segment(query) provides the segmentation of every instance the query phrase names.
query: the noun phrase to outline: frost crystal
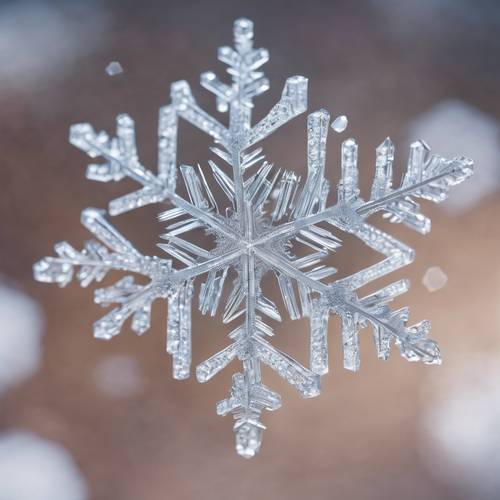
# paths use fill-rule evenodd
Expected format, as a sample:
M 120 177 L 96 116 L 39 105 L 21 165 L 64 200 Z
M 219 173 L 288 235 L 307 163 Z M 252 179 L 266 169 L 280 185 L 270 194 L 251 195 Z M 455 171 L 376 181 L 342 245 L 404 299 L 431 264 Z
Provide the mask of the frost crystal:
M 119 62 L 117 61 L 111 61 L 107 66 L 105 70 L 108 75 L 111 76 L 115 76 L 115 75 L 123 73 L 123 68 Z
M 109 340 L 118 334 L 127 318 L 131 318 L 131 329 L 140 335 L 150 328 L 151 305 L 157 298 L 168 302 L 167 351 L 173 356 L 173 378 L 185 379 L 191 372 L 191 311 L 196 294 L 200 311 L 213 317 L 222 306 L 222 323 L 234 323 L 228 346 L 196 367 L 197 381 L 206 382 L 237 358 L 243 367 L 235 374 L 228 397 L 217 404 L 218 415 L 233 414 L 237 453 L 250 458 L 260 450 L 263 428 L 261 412 L 281 407 L 281 397 L 261 382 L 261 363 L 273 369 L 307 399 L 320 394 L 320 377 L 328 372 L 328 322 L 330 313 L 341 317 L 344 367 L 353 371 L 360 369 L 359 329 L 370 325 L 379 358 L 387 359 L 393 342 L 405 359 L 432 364 L 441 363 L 438 345 L 427 337 L 430 326 L 426 320 L 408 327 L 408 308 L 392 311 L 387 303 L 408 290 L 408 280 L 399 280 L 363 297 L 360 288 L 412 262 L 414 250 L 366 221 L 375 212 L 425 234 L 430 230 L 430 221 L 420 211 L 417 198 L 440 202 L 446 198 L 450 187 L 466 180 L 472 173 L 473 162 L 465 158 L 447 159 L 430 153 L 428 146 L 419 140 L 411 145 L 408 167 L 399 186 L 393 187 L 394 145 L 388 137 L 376 150 L 375 175 L 369 200 L 362 199 L 358 185 L 357 142 L 350 137 L 341 146 L 341 174 L 336 205 L 327 205 L 330 184 L 325 174 L 327 136 L 330 122 L 330 113 L 322 109 L 307 115 L 307 174 L 303 180 L 293 170 L 277 169 L 266 160 L 258 143 L 307 109 L 307 79 L 301 76 L 288 77 L 278 103 L 257 124 L 252 124 L 253 99 L 270 87 L 260 68 L 268 59 L 267 49 L 253 49 L 253 23 L 243 18 L 234 23 L 234 48 L 223 47 L 218 50 L 219 60 L 226 64 L 233 83 L 225 84 L 211 72 L 201 74 L 201 85 L 215 94 L 219 112 L 229 112 L 228 128 L 199 107 L 186 80 L 171 85 L 171 103 L 160 109 L 158 173 L 141 165 L 137 153 L 133 120 L 126 114 L 118 115 L 116 136 L 111 138 L 104 132 L 96 133 L 89 124 L 73 125 L 70 134 L 71 143 L 102 162 L 88 165 L 87 178 L 103 182 L 116 181 L 128 176 L 141 186 L 138 190 L 109 202 L 109 215 L 117 215 L 148 204 L 166 202 L 173 206 L 159 216 L 167 227 L 158 245 L 170 258 L 143 255 L 109 223 L 103 211 L 88 207 L 82 213 L 82 223 L 94 236 L 80 252 L 65 242 L 55 245 L 56 256 L 44 258 L 33 266 L 36 280 L 67 285 L 75 274 L 82 287 L 101 280 L 112 270 L 126 272 L 114 285 L 95 291 L 96 303 L 116 306 L 94 325 L 94 336 Z M 310 323 L 310 367 L 305 367 L 272 345 L 273 327 L 285 310 L 292 319 L 307 317 Z M 382 256 L 379 262 L 341 279 L 332 279 L 337 270 L 327 264 L 327 257 L 342 245 L 340 233 L 352 234 Z M 176 164 L 177 128 L 180 117 L 214 138 L 215 161 L 209 160 L 206 167 Z M 264 294 L 260 283 L 265 273 L 273 273 L 282 295 L 283 307 L 279 307 Z M 212 249 L 202 248 L 188 239 L 193 230 L 202 229 L 216 241 Z M 212 192 L 215 184 L 226 200 L 224 206 Z M 150 281 L 146 285 L 136 282 L 133 275 L 140 274 Z M 188 196 L 180 196 L 178 187 L 183 182 Z M 195 288 L 197 278 L 203 282 Z
M 345 131 L 348 125 L 348 120 L 346 116 L 345 115 L 341 115 L 337 117 L 336 117 L 332 123 L 331 126 L 334 131 L 338 133 L 341 133 Z

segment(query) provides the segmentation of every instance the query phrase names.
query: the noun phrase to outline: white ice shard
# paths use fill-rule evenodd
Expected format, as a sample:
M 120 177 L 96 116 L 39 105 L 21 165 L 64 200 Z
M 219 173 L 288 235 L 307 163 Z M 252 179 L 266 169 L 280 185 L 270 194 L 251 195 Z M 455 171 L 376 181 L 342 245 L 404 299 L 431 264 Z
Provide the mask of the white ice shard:
M 346 116 L 344 115 L 340 115 L 334 119 L 331 125 L 331 127 L 335 132 L 340 133 L 344 132 L 346 129 L 348 125 L 348 120 Z
M 106 66 L 105 71 L 109 76 L 114 76 L 123 73 L 123 68 L 119 61 L 112 61 Z

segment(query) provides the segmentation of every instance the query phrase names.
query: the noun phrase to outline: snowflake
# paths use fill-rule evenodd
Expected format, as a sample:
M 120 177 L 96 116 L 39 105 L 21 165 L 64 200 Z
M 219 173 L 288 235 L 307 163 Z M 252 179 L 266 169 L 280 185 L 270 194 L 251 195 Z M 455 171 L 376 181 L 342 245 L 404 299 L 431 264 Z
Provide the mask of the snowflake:
M 430 230 L 430 220 L 421 213 L 416 198 L 439 202 L 446 198 L 449 188 L 472 175 L 473 162 L 465 158 L 446 159 L 432 154 L 422 140 L 411 144 L 408 167 L 399 187 L 392 187 L 394 147 L 389 137 L 376 149 L 375 177 L 368 202 L 361 198 L 358 186 L 357 145 L 353 138 L 343 141 L 341 153 L 341 174 L 336 205 L 328 206 L 329 181 L 325 177 L 326 143 L 330 120 L 328 112 L 322 109 L 309 114 L 307 121 L 307 175 L 304 181 L 293 171 L 275 169 L 255 145 L 307 109 L 307 79 L 299 75 L 287 79 L 279 102 L 257 123 L 251 126 L 252 99 L 267 90 L 270 84 L 259 69 L 268 59 L 267 49 L 253 49 L 253 23 L 243 18 L 234 23 L 234 48 L 221 47 L 217 58 L 227 65 L 233 83 L 227 86 L 211 72 L 201 74 L 201 85 L 215 94 L 218 112 L 230 111 L 228 128 L 198 106 L 186 81 L 178 81 L 171 85 L 171 104 L 160 109 L 158 174 L 140 164 L 135 143 L 134 121 L 126 114 L 118 115 L 116 138 L 111 138 L 104 132 L 96 133 L 88 123 L 71 126 L 70 142 L 93 158 L 104 158 L 104 163 L 88 165 L 87 178 L 101 182 L 118 181 L 128 176 L 142 186 L 138 190 L 109 202 L 109 215 L 117 215 L 151 203 L 168 202 L 172 207 L 159 216 L 168 225 L 159 246 L 170 258 L 143 255 L 107 221 L 103 210 L 88 208 L 82 212 L 81 222 L 95 237 L 80 252 L 64 241 L 55 246 L 56 257 L 46 257 L 34 265 L 35 279 L 65 286 L 71 281 L 76 268 L 81 287 L 103 279 L 111 269 L 145 276 L 150 282 L 140 285 L 129 273 L 111 286 L 95 291 L 95 301 L 103 306 L 118 305 L 93 325 L 95 338 L 112 339 L 130 317 L 132 330 L 140 335 L 150 328 L 151 305 L 157 298 L 168 301 L 167 350 L 173 357 L 173 378 L 189 378 L 191 363 L 191 312 L 195 278 L 204 276 L 198 292 L 198 306 L 202 314 L 216 315 L 223 294 L 227 294 L 221 320 L 225 323 L 235 322 L 228 346 L 196 367 L 197 381 L 205 383 L 236 358 L 242 363 L 241 372 L 234 375 L 229 396 L 217 404 L 218 415 L 233 414 L 237 453 L 252 458 L 260 448 L 264 426 L 261 422 L 261 411 L 280 408 L 281 397 L 261 382 L 261 362 L 274 370 L 307 399 L 320 393 L 320 377 L 328 371 L 327 331 L 330 313 L 341 316 L 344 368 L 355 371 L 359 369 L 359 329 L 371 325 L 379 359 L 387 359 L 393 342 L 406 360 L 434 364 L 440 363 L 438 344 L 428 338 L 429 321 L 407 326 L 408 308 L 392 311 L 387 303 L 408 290 L 409 282 L 402 279 L 361 298 L 358 289 L 412 262 L 414 250 L 366 221 L 369 216 L 380 212 L 393 223 L 402 223 L 424 234 Z M 273 323 L 282 319 L 281 309 L 262 292 L 262 277 L 269 272 L 275 275 L 286 311 L 292 320 L 307 316 L 310 322 L 310 362 L 307 368 L 272 345 Z M 341 241 L 332 231 L 349 233 L 383 256 L 379 262 L 346 277 L 332 281 L 337 270 L 326 263 L 328 256 L 341 246 Z M 211 136 L 216 144 L 211 149 L 219 162 L 209 161 L 209 169 L 176 164 L 178 118 L 182 118 Z M 193 231 L 202 229 L 215 242 L 209 251 L 188 240 Z M 226 199 L 225 206 L 218 202 L 207 182 L 208 177 Z M 188 196 L 184 197 L 177 192 L 179 171 Z

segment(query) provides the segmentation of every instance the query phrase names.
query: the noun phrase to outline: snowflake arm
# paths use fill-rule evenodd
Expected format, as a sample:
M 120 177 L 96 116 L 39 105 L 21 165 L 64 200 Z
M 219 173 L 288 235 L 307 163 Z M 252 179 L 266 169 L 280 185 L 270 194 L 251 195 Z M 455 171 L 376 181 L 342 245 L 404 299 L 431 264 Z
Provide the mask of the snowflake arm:
M 90 208 L 82 212 L 81 222 L 99 241 L 89 240 L 82 251 L 77 251 L 68 242 L 62 242 L 55 245 L 57 257 L 46 257 L 34 265 L 34 273 L 37 280 L 49 283 L 56 283 L 64 287 L 72 280 L 76 267 L 80 268 L 76 276 L 82 287 L 86 287 L 93 281 L 100 282 L 111 271 L 121 271 L 142 275 L 150 280 L 146 285 L 136 284 L 132 275 L 127 275 L 112 286 L 96 290 L 95 295 L 95 302 L 105 306 L 116 303 L 121 305 L 94 324 L 94 334 L 96 338 L 109 339 L 118 334 L 125 321 L 133 315 L 132 330 L 140 335 L 149 329 L 151 304 L 157 299 L 170 297 L 179 287 L 212 269 L 225 265 L 238 257 L 239 251 L 230 251 L 218 255 L 204 254 L 204 258 L 187 268 L 178 270 L 172 268 L 172 261 L 143 255 L 110 224 L 106 221 L 101 210 Z
M 133 275 L 127 275 L 110 287 L 100 289 L 95 292 L 95 301 L 103 305 L 114 303 L 121 304 L 94 324 L 94 335 L 98 338 L 109 339 L 118 334 L 126 319 L 133 315 L 132 328 L 139 335 L 149 329 L 151 304 L 156 299 L 167 293 L 170 286 L 171 261 L 142 255 L 119 233 L 104 219 L 102 212 L 96 209 L 87 209 L 82 212 L 82 223 L 99 241 L 91 240 L 86 243 L 84 249 L 79 252 L 66 242 L 58 243 L 55 248 L 58 257 L 46 257 L 34 265 L 35 278 L 40 281 L 57 283 L 61 286 L 65 286 L 72 280 L 75 268 L 80 267 L 77 278 L 82 287 L 86 287 L 94 280 L 99 282 L 112 270 L 141 274 L 151 281 L 145 285 L 136 284 Z
M 377 149 L 376 172 L 369 201 L 365 202 L 359 196 L 357 185 L 358 174 L 356 165 L 357 161 L 357 145 L 353 139 L 349 139 L 342 144 L 343 164 L 343 175 L 339 187 L 339 200 L 337 204 L 290 221 L 270 230 L 261 237 L 261 242 L 292 235 L 301 229 L 324 221 L 341 225 L 353 207 L 359 216 L 366 218 L 379 211 L 383 211 L 392 223 L 403 222 L 409 227 L 424 234 L 430 231 L 430 220 L 419 212 L 419 206 L 411 197 L 420 198 L 439 203 L 445 200 L 451 187 L 467 180 L 473 173 L 473 161 L 463 157 L 447 159 L 437 155 L 431 155 L 427 145 L 422 141 L 413 142 L 410 151 L 409 166 L 399 189 L 392 189 L 392 163 L 394 155 L 392 142 L 388 137 Z M 348 156 L 355 156 L 355 161 L 345 161 Z
M 416 141 L 411 145 L 407 170 L 399 188 L 394 190 L 391 188 L 392 180 L 392 163 L 394 156 L 394 147 L 389 137 L 377 148 L 376 157 L 376 171 L 371 193 L 371 199 L 356 211 L 365 218 L 378 211 L 384 211 L 386 217 L 390 218 L 391 222 L 401 222 L 413 229 L 425 234 L 430 231 L 430 220 L 420 213 L 419 206 L 412 198 L 419 198 L 439 203 L 447 198 L 450 187 L 457 185 L 469 178 L 473 172 L 473 163 L 469 158 L 460 157 L 449 160 L 438 155 L 432 155 L 428 146 L 422 141 Z
M 156 176 L 139 162 L 135 140 L 135 128 L 133 120 L 127 114 L 122 114 L 117 117 L 116 137 L 111 138 L 103 131 L 96 133 L 90 124 L 84 123 L 73 125 L 70 130 L 70 142 L 77 147 L 85 152 L 92 158 L 101 157 L 107 161 L 102 164 L 89 164 L 86 173 L 87 179 L 103 182 L 118 181 L 127 176 L 142 185 L 141 189 L 111 201 L 109 205 L 109 214 L 116 215 L 149 204 L 165 200 L 171 187 L 171 179 L 160 176 Z

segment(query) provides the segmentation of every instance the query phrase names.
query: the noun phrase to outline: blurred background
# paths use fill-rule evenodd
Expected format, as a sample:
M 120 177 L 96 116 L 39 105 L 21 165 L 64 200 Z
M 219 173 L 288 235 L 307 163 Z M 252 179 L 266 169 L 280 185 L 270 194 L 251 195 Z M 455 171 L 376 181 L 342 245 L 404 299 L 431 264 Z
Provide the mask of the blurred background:
M 242 1 L 0 1 L 0 165 L 3 188 L 0 203 L 0 500 L 132 500 L 261 498 L 371 500 L 399 498 L 437 500 L 500 499 L 500 132 L 500 4 L 495 0 Z M 413 288 L 396 305 L 411 305 L 411 320 L 430 319 L 445 360 L 440 368 L 407 363 L 395 351 L 388 362 L 377 361 L 369 330 L 362 332 L 362 369 L 356 374 L 342 370 L 339 322 L 330 321 L 330 373 L 324 377 L 321 397 L 302 401 L 295 391 L 268 371 L 264 381 L 284 397 L 282 410 L 263 415 L 267 428 L 259 457 L 248 462 L 235 454 L 231 419 L 216 416 L 215 402 L 226 397 L 235 364 L 207 384 L 171 380 L 171 362 L 165 351 L 165 306 L 156 304 L 152 330 L 140 340 L 127 328 L 110 343 L 92 338 L 92 323 L 105 312 L 92 302 L 92 292 L 73 284 L 64 289 L 33 282 L 31 266 L 37 259 L 53 253 L 53 243 L 65 239 L 79 248 L 88 236 L 79 223 L 80 210 L 88 206 L 105 208 L 109 200 L 131 190 L 129 182 L 99 184 L 84 180 L 87 157 L 67 143 L 69 125 L 83 121 L 113 133 L 115 115 L 127 111 L 135 120 L 142 163 L 155 169 L 157 109 L 169 101 L 169 82 L 186 78 L 203 108 L 215 113 L 214 99 L 197 85 L 201 71 L 224 69 L 215 59 L 217 47 L 232 43 L 232 22 L 242 15 L 254 20 L 256 45 L 270 49 L 271 61 L 265 67 L 272 89 L 256 101 L 256 116 L 263 116 L 280 95 L 285 79 L 292 74 L 308 75 L 310 111 L 324 106 L 334 115 L 347 114 L 350 124 L 343 134 L 330 133 L 327 171 L 333 182 L 338 180 L 341 141 L 352 135 L 360 143 L 360 173 L 366 195 L 374 172 L 374 149 L 389 134 L 396 143 L 398 171 L 405 165 L 410 140 L 424 138 L 437 154 L 471 156 L 476 162 L 476 176 L 441 206 L 424 206 L 434 228 L 426 238 L 396 225 L 389 230 L 418 251 L 415 263 L 394 276 L 411 278 Z M 267 156 L 278 165 L 305 172 L 306 132 L 304 115 L 264 143 Z M 156 216 L 163 207 L 149 206 L 111 221 L 142 251 L 159 253 L 155 246 L 162 228 Z M 226 327 L 195 314 L 193 331 L 194 363 L 200 362 L 225 344 Z M 308 325 L 300 320 L 277 329 L 276 345 L 302 360 L 307 357 Z M 208 140 L 183 123 L 179 137 L 179 162 L 206 164 Z M 365 266 L 372 256 L 359 242 L 347 240 L 334 263 L 345 274 Z M 104 70 L 112 60 L 119 62 L 124 71 L 111 76 Z

